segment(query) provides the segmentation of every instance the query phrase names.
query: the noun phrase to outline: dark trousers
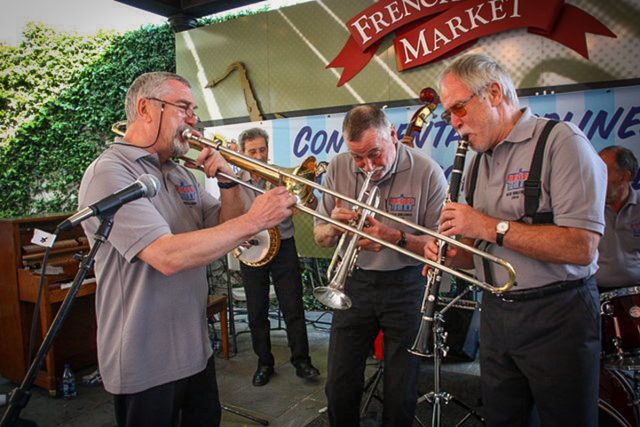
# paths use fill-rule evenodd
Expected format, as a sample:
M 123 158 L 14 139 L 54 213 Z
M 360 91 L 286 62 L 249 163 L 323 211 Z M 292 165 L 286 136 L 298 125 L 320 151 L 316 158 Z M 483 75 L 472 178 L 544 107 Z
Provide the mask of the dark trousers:
M 599 299 L 594 280 L 590 278 L 585 285 L 555 294 L 531 300 L 515 302 L 506 302 L 487 292 L 483 294 L 480 336 L 480 361 L 483 404 L 488 426 L 528 426 L 534 405 L 542 426 L 583 427 L 598 426 L 598 390 L 600 341 Z
M 352 300 L 353 305 L 349 310 L 334 310 L 329 348 L 327 381 L 325 389 L 328 402 L 329 421 L 332 426 L 359 426 L 359 410 L 363 392 L 366 360 L 379 330 L 383 332 L 384 391 L 383 422 L 385 426 L 412 426 L 417 398 L 417 384 L 418 358 L 407 351 L 416 336 L 420 319 L 420 307 L 424 289 L 424 282 L 419 267 L 408 267 L 403 269 L 387 272 L 378 272 L 356 269 L 345 285 L 345 292 Z
M 175 427 L 179 426 L 190 427 L 215 427 L 220 425 L 221 413 L 215 370 L 214 357 L 212 356 L 208 361 L 206 369 L 190 377 L 154 387 L 138 393 L 118 395 L 113 395 L 116 422 L 119 427 Z
M 302 297 L 303 293 L 299 261 L 294 238 L 281 240 L 281 246 L 279 252 L 271 262 L 261 267 L 252 267 L 241 264 L 241 270 L 247 302 L 248 316 L 253 348 L 258 357 L 258 366 L 274 366 L 274 358 L 271 352 L 269 309 L 269 288 L 271 276 L 286 326 L 288 342 L 291 350 L 291 361 L 294 365 L 302 361 L 309 361 L 309 348 Z

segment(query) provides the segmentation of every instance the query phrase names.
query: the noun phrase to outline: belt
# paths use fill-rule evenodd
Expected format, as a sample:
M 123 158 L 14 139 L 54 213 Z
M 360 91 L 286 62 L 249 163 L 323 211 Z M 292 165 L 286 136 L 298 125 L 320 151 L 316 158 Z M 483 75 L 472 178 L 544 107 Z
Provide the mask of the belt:
M 498 295 L 501 300 L 508 302 L 515 302 L 532 300 L 560 293 L 572 289 L 577 288 L 587 283 L 589 278 L 577 279 L 579 280 L 555 282 L 542 287 L 518 291 L 514 291 Z

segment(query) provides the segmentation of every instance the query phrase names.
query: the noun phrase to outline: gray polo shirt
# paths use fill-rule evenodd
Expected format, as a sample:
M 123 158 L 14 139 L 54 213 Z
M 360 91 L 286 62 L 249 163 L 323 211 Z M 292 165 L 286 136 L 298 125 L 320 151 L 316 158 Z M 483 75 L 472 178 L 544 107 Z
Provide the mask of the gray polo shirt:
M 541 174 L 542 188 L 538 211 L 553 211 L 555 224 L 559 226 L 580 228 L 602 234 L 604 230 L 604 204 L 606 188 L 606 167 L 580 129 L 571 123 L 564 122 L 555 126 L 551 132 L 545 150 Z M 526 107 L 521 118 L 506 138 L 490 152 L 483 155 L 479 168 L 473 207 L 492 217 L 515 221 L 524 217 L 524 182 L 527 178 L 535 146 L 547 120 L 535 116 Z M 553 263 L 536 260 L 504 247 L 493 244 L 486 249 L 491 253 L 510 262 L 516 271 L 518 285 L 511 290 L 540 287 L 553 282 L 580 279 L 594 274 L 597 269 L 597 259 L 587 266 Z M 503 268 L 492 266 L 495 283 L 500 285 L 506 282 L 507 276 Z M 482 262 L 479 257 L 474 257 L 476 272 L 484 278 Z M 467 187 L 470 180 L 465 179 Z
M 443 171 L 437 163 L 416 149 L 409 148 L 397 142 L 397 156 L 389 172 L 376 183 L 379 188 L 381 199 L 379 208 L 393 215 L 422 226 L 435 230 L 447 189 L 447 184 Z M 324 186 L 346 196 L 356 199 L 365 180 L 365 174 L 358 169 L 349 153 L 341 153 L 332 159 L 324 176 Z M 365 270 L 375 270 L 388 271 L 421 264 L 419 261 L 385 247 L 379 252 L 361 251 L 358 257 L 357 266 Z M 335 197 L 323 193 L 317 209 L 319 213 L 329 216 L 335 205 Z M 408 234 L 419 234 L 413 229 L 390 219 L 377 217 L 377 219 L 394 228 L 403 230 Z M 315 224 L 326 223 L 320 219 L 315 218 Z M 347 202 L 343 206 L 350 207 Z
M 294 236 L 294 227 L 292 217 L 289 217 L 277 226 L 282 240 L 290 238 Z M 255 199 L 260 193 L 247 187 L 241 186 L 241 195 L 246 210 L 248 210 Z M 266 189 L 266 182 L 263 178 L 256 182 L 252 181 L 250 172 L 246 171 L 242 171 L 240 175 L 241 180 L 261 189 Z
M 133 393 L 192 375 L 203 370 L 209 357 L 212 353 L 205 318 L 208 290 L 205 267 L 191 269 L 167 277 L 136 257 L 139 252 L 162 235 L 186 232 L 216 225 L 219 212 L 219 203 L 200 186 L 188 170 L 170 161 L 160 165 L 158 156 L 131 145 L 112 145 L 88 167 L 82 180 L 79 193 L 79 207 L 84 207 L 132 183 L 142 174 L 153 174 L 162 184 L 157 196 L 150 199 L 142 198 L 125 205 L 116 212 L 110 236 L 97 253 L 95 267 L 98 284 L 96 294 L 97 337 L 99 368 L 107 391 L 114 394 Z M 99 221 L 93 217 L 82 224 L 91 244 Z
M 630 189 L 628 201 L 617 214 L 609 208 L 605 208 L 605 221 L 606 225 L 604 235 L 600 241 L 599 248 L 599 269 L 596 276 L 598 286 L 605 287 L 640 286 L 640 190 Z

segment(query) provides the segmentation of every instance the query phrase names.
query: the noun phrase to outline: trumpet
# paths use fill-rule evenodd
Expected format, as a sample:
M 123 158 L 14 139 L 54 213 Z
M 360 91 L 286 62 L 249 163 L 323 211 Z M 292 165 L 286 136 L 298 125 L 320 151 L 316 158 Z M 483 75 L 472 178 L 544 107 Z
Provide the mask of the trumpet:
M 335 309 L 349 309 L 352 304 L 351 300 L 344 292 L 344 286 L 347 278 L 351 273 L 355 267 L 359 252 L 361 248 L 357 246 L 357 241 L 361 237 L 355 234 L 351 236 L 347 245 L 347 233 L 343 233 L 340 238 L 332 259 L 327 270 L 327 276 L 330 281 L 328 286 L 320 287 L 316 287 L 313 292 L 316 299 L 326 306 Z M 366 177 L 357 200 L 362 201 L 366 196 L 368 200 L 364 203 L 368 206 L 378 207 L 380 202 L 379 189 L 376 185 L 369 189 L 371 177 L 382 168 L 376 168 L 369 172 L 365 172 Z M 362 230 L 365 225 L 367 216 L 370 214 L 370 210 L 360 208 L 354 204 L 353 211 L 359 211 L 359 216 L 355 219 L 351 225 L 355 225 L 358 230 Z M 343 246 L 348 245 L 342 255 Z M 334 275 L 334 269 L 338 264 L 338 268 Z
M 505 260 L 427 228 L 395 216 L 365 203 L 334 191 L 301 176 L 296 175 L 285 169 L 259 161 L 230 149 L 226 147 L 223 140 L 219 138 L 213 140 L 202 137 L 195 136 L 191 129 L 186 129 L 182 134 L 182 138 L 193 146 L 214 148 L 231 164 L 252 172 L 265 178 L 286 185 L 292 194 L 297 196 L 298 201 L 295 205 L 296 209 L 331 224 L 390 249 L 473 284 L 492 293 L 500 294 L 509 290 L 515 282 L 516 278 L 515 271 L 510 263 Z M 371 235 L 357 228 L 316 212 L 305 204 L 305 195 L 308 202 L 313 192 L 312 188 L 340 199 L 352 205 L 356 205 L 380 216 L 389 219 L 419 232 L 476 255 L 504 269 L 507 274 L 507 280 L 502 284 L 498 286 L 477 279 L 473 276 L 456 270 L 445 265 L 416 254 L 406 249 Z M 219 172 L 218 175 L 261 193 L 265 191 L 241 180 L 234 176 Z M 190 158 L 182 158 L 188 161 L 193 162 Z M 315 164 L 315 159 L 309 163 Z
M 505 260 L 427 228 L 395 216 L 370 205 L 327 188 L 313 181 L 289 172 L 285 169 L 259 161 L 225 147 L 222 139 L 213 140 L 193 135 L 191 129 L 186 129 L 182 134 L 183 139 L 193 145 L 212 148 L 217 150 L 229 163 L 264 177 L 265 179 L 283 183 L 299 200 L 295 207 L 299 210 L 352 233 L 388 248 L 475 285 L 492 293 L 500 294 L 509 290 L 516 281 L 516 274 L 511 264 Z M 507 274 L 507 280 L 499 286 L 482 281 L 469 274 L 456 270 L 445 265 L 416 254 L 404 248 L 371 235 L 357 228 L 316 212 L 304 203 L 305 199 L 301 195 L 312 193 L 312 188 L 340 199 L 352 205 L 356 205 L 380 216 L 404 225 L 417 231 L 478 256 L 504 269 Z M 262 193 L 266 192 L 242 181 L 235 177 L 219 172 L 221 176 Z

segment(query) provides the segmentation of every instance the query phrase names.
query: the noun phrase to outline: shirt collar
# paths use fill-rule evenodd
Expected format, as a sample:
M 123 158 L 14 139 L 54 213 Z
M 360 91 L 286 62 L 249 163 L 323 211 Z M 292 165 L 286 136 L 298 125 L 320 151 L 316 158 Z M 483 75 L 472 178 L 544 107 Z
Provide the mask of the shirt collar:
M 109 149 L 115 150 L 125 157 L 125 158 L 131 162 L 136 162 L 140 159 L 144 158 L 148 158 L 148 160 L 153 162 L 159 166 L 160 162 L 159 157 L 157 153 L 152 153 L 138 146 L 128 143 L 121 138 L 116 138 L 113 144 L 109 146 Z
M 626 205 L 637 205 L 639 201 L 639 198 L 640 190 L 634 190 L 630 183 L 629 186 L 629 196 Z
M 531 111 L 529 107 L 520 108 L 522 114 L 511 131 L 510 132 L 505 139 L 504 142 L 519 143 L 531 140 L 534 136 L 536 129 L 537 122 L 536 117 Z

